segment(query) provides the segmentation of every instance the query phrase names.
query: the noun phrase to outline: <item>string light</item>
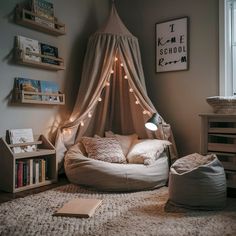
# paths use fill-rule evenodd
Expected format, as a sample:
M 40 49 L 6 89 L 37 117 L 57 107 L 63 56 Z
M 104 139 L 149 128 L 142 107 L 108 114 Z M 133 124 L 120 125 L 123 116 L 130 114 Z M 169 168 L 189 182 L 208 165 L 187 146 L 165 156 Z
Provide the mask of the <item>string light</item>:
M 63 129 L 63 134 L 65 135 L 69 134 L 70 135 L 71 134 L 71 130 L 69 129 Z
M 147 115 L 151 116 L 151 112 L 150 112 L 143 107 L 138 98 L 134 92 L 134 90 L 131 86 L 129 82 L 128 84 L 130 93 L 134 93 L 135 103 L 136 105 L 140 105 L 142 110 L 143 115 Z M 107 80 L 105 84 L 105 86 L 109 87 L 110 85 L 110 80 L 112 77 L 111 75 Z M 63 130 L 63 134 L 67 133 L 71 134 L 71 130 L 67 129 L 65 130 Z M 128 76 L 125 73 L 123 68 L 124 79 L 128 80 Z M 92 117 L 92 113 L 90 112 L 89 111 L 87 115 L 89 119 L 90 118 Z M 84 121 L 81 121 L 80 124 L 81 127 L 85 126 L 84 125 Z M 111 69 L 110 74 L 114 74 L 115 73 L 114 69 Z M 103 101 L 102 100 L 102 98 L 100 97 L 96 100 L 99 102 Z M 114 59 L 114 62 L 117 62 L 119 60 L 116 56 Z M 120 66 L 123 67 L 124 67 L 124 63 L 120 63 Z M 73 121 L 71 117 L 70 119 L 71 123 Z
M 144 110 L 143 113 L 144 115 L 147 114 L 148 111 Z

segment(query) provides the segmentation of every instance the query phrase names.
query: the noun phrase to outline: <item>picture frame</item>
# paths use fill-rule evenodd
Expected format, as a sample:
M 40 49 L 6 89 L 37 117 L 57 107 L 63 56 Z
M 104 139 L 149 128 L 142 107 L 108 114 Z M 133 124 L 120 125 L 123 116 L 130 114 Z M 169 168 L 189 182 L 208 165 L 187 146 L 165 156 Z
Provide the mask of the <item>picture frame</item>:
M 156 40 L 155 45 L 156 43 L 156 73 L 165 72 L 176 71 L 189 70 L 189 48 L 188 50 L 189 45 L 188 41 L 189 41 L 188 31 L 189 19 L 186 15 L 184 17 L 172 19 L 167 21 L 163 21 L 155 24 L 155 28 Z

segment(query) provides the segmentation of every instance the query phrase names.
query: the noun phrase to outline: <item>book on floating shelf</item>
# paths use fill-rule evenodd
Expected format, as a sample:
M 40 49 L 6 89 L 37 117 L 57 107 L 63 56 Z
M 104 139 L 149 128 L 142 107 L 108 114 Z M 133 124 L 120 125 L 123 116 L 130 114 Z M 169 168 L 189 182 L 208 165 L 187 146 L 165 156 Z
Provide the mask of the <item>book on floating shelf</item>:
M 36 55 L 39 54 L 40 54 L 40 46 L 38 41 L 33 39 L 22 36 L 16 36 L 16 40 L 17 48 L 24 52 L 25 54 L 25 59 L 32 61 L 41 62 L 41 57 Z
M 70 202 L 65 203 L 63 207 L 58 210 L 53 214 L 56 216 L 77 217 L 82 218 L 88 218 L 92 216 L 95 212 L 97 208 L 101 205 L 102 201 L 103 200 L 97 199 L 87 199 L 77 198 L 75 199 L 68 201 Z
M 15 78 L 14 86 L 15 90 L 15 101 L 20 101 L 24 103 L 32 103 L 53 104 L 64 104 L 65 102 L 65 98 L 64 94 L 60 93 L 58 83 L 51 81 L 35 80 L 31 79 L 21 78 L 17 77 L 19 78 Z
M 50 94 L 58 94 L 59 92 L 59 87 L 57 83 L 53 81 L 40 81 L 40 88 L 42 93 L 48 94 L 52 93 Z M 60 102 L 59 96 L 49 95 L 42 95 L 42 101 L 49 101 Z
M 47 44 L 41 43 L 40 44 L 41 54 L 45 56 L 48 56 L 58 58 L 58 48 Z M 50 59 L 52 58 L 42 57 L 41 61 L 44 63 L 52 64 L 56 65 L 60 65 L 60 62 L 56 60 Z
M 9 139 L 11 144 L 20 144 L 25 143 L 34 142 L 33 132 L 32 129 L 28 128 L 30 129 L 12 129 L 8 130 Z M 36 151 L 36 145 L 29 145 L 25 146 L 21 145 L 23 146 L 17 146 L 12 148 L 12 150 L 14 153 L 31 152 Z
M 41 0 L 32 0 L 32 11 L 39 16 L 35 16 L 35 22 L 40 23 L 38 24 L 44 25 L 51 28 L 54 28 L 55 26 L 53 22 L 54 20 L 54 6 L 52 2 L 51 1 Z
M 59 58 L 59 52 L 57 47 L 47 44 L 39 42 L 36 40 L 24 37 L 25 36 L 16 36 L 16 41 L 15 56 L 16 62 L 25 65 L 32 66 L 45 69 L 54 70 L 63 70 L 65 69 L 64 64 L 64 60 L 61 58 Z
M 33 92 L 37 93 L 40 92 L 41 88 L 40 85 L 40 81 L 38 80 L 36 80 L 24 78 L 17 77 L 19 78 L 15 78 L 15 88 L 19 91 Z M 41 97 L 39 95 L 35 94 L 26 94 L 25 97 L 25 99 L 34 100 L 41 100 Z

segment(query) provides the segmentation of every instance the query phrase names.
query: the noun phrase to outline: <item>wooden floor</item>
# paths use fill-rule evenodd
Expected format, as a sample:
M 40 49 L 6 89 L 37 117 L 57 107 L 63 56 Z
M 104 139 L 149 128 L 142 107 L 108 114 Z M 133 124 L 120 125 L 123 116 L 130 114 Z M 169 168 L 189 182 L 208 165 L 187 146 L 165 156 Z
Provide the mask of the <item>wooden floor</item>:
M 12 200 L 18 198 L 24 197 L 29 195 L 34 194 L 48 190 L 56 187 L 64 185 L 69 183 L 69 182 L 64 174 L 63 175 L 59 175 L 58 180 L 58 182 L 53 184 L 41 187 L 16 193 L 8 193 L 0 190 L 0 203 L 1 203 Z

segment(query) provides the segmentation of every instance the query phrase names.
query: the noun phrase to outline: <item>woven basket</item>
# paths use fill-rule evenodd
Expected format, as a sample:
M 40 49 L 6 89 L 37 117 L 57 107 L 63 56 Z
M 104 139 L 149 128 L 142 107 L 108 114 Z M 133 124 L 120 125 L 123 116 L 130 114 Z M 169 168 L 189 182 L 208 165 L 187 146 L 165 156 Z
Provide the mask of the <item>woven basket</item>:
M 236 97 L 229 97 L 213 96 L 215 97 L 210 97 L 206 98 L 207 103 L 212 107 L 215 113 L 222 114 L 236 114 Z

